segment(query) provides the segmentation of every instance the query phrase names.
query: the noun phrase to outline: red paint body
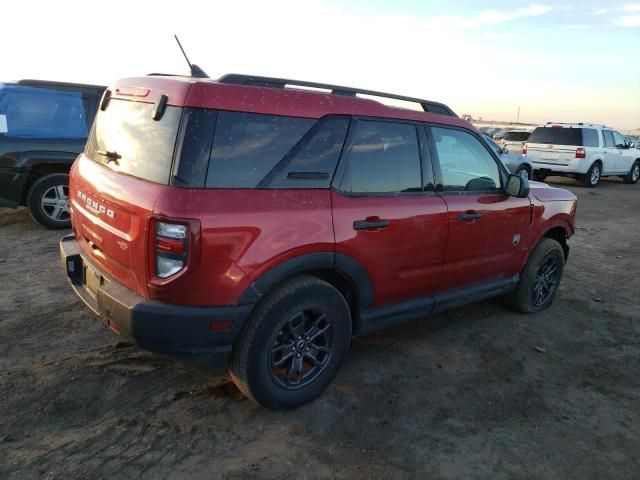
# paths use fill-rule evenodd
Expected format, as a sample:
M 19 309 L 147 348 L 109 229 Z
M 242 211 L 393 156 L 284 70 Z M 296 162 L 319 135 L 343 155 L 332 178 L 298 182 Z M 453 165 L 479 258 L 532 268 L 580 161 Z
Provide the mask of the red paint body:
M 143 297 L 177 305 L 208 306 L 234 305 L 251 285 L 274 266 L 302 254 L 317 252 L 338 252 L 352 257 L 365 268 L 374 289 L 373 307 L 392 304 L 501 277 L 509 277 L 521 272 L 529 253 L 546 231 L 561 226 L 569 236 L 574 233 L 575 197 L 564 190 L 541 187 L 532 188 L 529 198 L 509 197 L 505 194 L 350 197 L 329 189 L 271 190 L 249 189 L 186 189 L 157 184 L 116 173 L 80 154 L 71 172 L 70 190 L 74 231 L 84 253 L 94 259 L 107 275 Z M 145 77 L 121 80 L 111 90 L 115 99 L 122 93 L 150 89 L 146 97 L 122 97 L 134 101 L 155 102 L 162 93 L 168 96 L 169 105 L 222 109 L 318 118 L 331 113 L 392 118 L 436 123 L 476 130 L 467 122 L 457 118 L 387 107 L 371 100 L 291 90 L 225 85 L 197 79 Z M 190 225 L 188 267 L 166 281 L 153 276 L 152 255 L 155 219 L 169 219 Z M 354 231 L 353 222 L 371 217 L 389 219 L 389 228 L 376 231 Z M 107 219 L 77 195 L 81 193 L 116 213 L 114 219 Z M 458 214 L 470 211 L 483 212 L 482 221 L 459 222 Z M 517 248 L 512 243 L 515 234 L 521 235 Z

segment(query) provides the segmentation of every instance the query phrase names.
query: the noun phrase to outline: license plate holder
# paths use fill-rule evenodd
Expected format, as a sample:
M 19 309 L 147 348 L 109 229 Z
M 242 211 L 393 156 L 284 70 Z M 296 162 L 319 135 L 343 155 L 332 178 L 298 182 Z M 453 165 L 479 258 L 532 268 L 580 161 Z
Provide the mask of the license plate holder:
M 94 269 L 90 266 L 85 264 L 84 269 L 84 281 L 85 287 L 89 293 L 93 296 L 97 298 L 97 294 L 99 289 L 104 283 L 104 278 Z

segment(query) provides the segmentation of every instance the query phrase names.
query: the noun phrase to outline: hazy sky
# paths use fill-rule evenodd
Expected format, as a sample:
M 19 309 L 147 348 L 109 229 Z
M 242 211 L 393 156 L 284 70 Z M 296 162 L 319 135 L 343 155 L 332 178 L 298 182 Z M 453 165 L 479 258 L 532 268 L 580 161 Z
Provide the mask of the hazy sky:
M 171 35 L 177 32 L 193 62 L 198 64 L 213 78 L 232 72 L 306 79 L 399 93 L 445 102 L 458 112 L 491 119 L 514 120 L 520 105 L 522 121 L 586 121 L 604 123 L 626 130 L 640 128 L 640 2 L 573 0 L 538 3 L 518 1 L 455 1 L 393 0 L 202 1 L 47 1 L 24 0 L 7 2 L 2 8 L 3 45 L 0 66 L 0 80 L 39 78 L 108 84 L 117 77 L 142 75 L 150 72 L 185 73 L 185 63 Z

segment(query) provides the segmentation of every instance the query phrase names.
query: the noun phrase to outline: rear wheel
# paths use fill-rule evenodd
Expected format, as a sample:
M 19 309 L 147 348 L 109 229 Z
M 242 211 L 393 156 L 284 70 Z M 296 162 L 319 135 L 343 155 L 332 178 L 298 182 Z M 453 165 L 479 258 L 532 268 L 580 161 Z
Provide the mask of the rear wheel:
M 42 225 L 49 229 L 61 229 L 70 228 L 71 224 L 71 217 L 68 202 L 68 198 L 69 192 L 68 187 L 69 175 L 61 173 L 55 173 L 40 177 L 34 182 L 29 191 L 27 197 L 27 205 L 32 218 Z
M 505 303 L 512 309 L 525 313 L 532 313 L 540 311 L 548 307 L 552 302 L 561 280 L 565 260 L 563 249 L 557 241 L 549 238 L 543 238 L 532 253 L 521 275 L 517 289 L 505 296 Z
M 586 174 L 582 175 L 582 180 L 585 186 L 592 188 L 596 187 L 600 181 L 602 174 L 602 167 L 599 162 L 595 162 L 589 169 Z
M 235 345 L 229 369 L 232 380 L 245 395 L 259 404 L 274 409 L 291 409 L 310 401 L 319 396 L 334 378 L 347 352 L 351 337 L 351 322 L 349 308 L 344 298 L 333 286 L 315 277 L 301 276 L 290 281 L 268 296 L 252 315 Z
M 640 178 L 640 161 L 636 160 L 632 166 L 628 174 L 623 177 L 625 183 L 629 184 L 633 184 L 637 183 Z

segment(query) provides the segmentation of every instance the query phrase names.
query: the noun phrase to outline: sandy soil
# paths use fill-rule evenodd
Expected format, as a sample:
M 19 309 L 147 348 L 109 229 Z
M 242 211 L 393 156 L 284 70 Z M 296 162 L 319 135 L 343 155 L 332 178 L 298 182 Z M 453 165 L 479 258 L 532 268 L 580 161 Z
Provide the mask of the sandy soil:
M 585 189 L 568 180 L 562 183 L 579 196 L 578 227 L 561 289 L 554 305 L 542 314 L 526 316 L 507 311 L 498 300 L 486 301 L 357 339 L 334 384 L 317 401 L 290 413 L 276 413 L 257 407 L 241 396 L 222 373 L 175 363 L 121 342 L 86 310 L 68 288 L 59 262 L 57 241 L 64 232 L 49 232 L 36 225 L 24 210 L 0 210 L 0 478 L 155 478 L 383 478 L 487 478 L 560 478 L 565 479 L 640 478 L 640 312 L 638 308 L 640 260 L 640 187 L 605 180 L 596 190 Z

